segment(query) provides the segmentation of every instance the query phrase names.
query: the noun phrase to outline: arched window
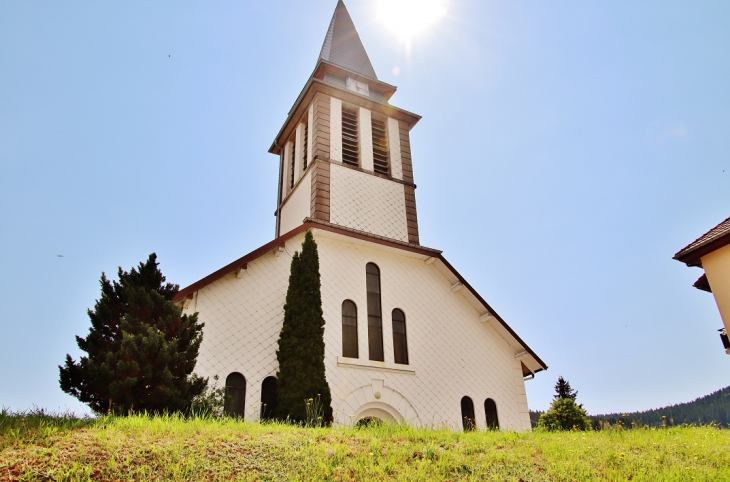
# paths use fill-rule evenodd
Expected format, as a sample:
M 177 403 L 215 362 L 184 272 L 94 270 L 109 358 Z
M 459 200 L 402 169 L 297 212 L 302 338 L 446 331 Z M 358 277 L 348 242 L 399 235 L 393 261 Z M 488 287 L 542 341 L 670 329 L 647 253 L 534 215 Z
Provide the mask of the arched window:
M 342 337 L 343 357 L 358 358 L 358 344 L 357 321 L 357 308 L 354 302 L 350 300 L 345 300 L 342 304 Z
M 264 421 L 273 419 L 274 413 L 277 406 L 277 378 L 270 376 L 265 378 L 262 384 L 261 399 L 261 412 L 260 419 Z
M 368 314 L 368 333 L 369 359 L 376 361 L 384 361 L 383 345 L 382 324 L 381 296 L 380 285 L 380 269 L 373 263 L 368 263 L 366 267 L 367 308 Z
M 228 375 L 226 379 L 224 409 L 226 414 L 235 417 L 244 417 L 246 382 L 245 376 L 239 373 L 235 372 Z
M 499 430 L 499 424 L 496 404 L 493 399 L 487 398 L 484 403 L 484 406 L 486 418 L 486 424 L 488 429 Z
M 461 410 L 463 430 L 465 431 L 471 431 L 476 429 L 476 425 L 474 407 L 472 399 L 468 396 L 464 396 L 461 400 Z
M 408 364 L 408 355 L 406 331 L 406 321 L 404 312 L 399 309 L 394 309 L 392 312 L 392 325 L 395 363 L 400 364 Z

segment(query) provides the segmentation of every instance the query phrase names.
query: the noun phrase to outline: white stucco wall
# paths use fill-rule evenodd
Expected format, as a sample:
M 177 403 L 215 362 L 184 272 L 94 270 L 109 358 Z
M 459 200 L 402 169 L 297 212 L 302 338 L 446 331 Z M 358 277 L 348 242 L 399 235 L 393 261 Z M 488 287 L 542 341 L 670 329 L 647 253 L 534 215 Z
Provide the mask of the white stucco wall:
M 701 258 L 702 265 L 704 269 L 714 297 L 721 315 L 725 327 L 730 333 L 730 245 L 727 245 Z
M 478 321 L 478 312 L 457 292 L 452 292 L 450 283 L 435 266 L 405 252 L 315 230 L 319 250 L 326 347 L 326 374 L 332 393 L 336 422 L 352 424 L 358 416 L 374 415 L 426 426 L 461 428 L 460 399 L 466 395 L 473 399 L 478 428 L 485 428 L 484 400 L 489 397 L 496 401 L 501 429 L 528 430 L 530 426 L 522 376 L 513 349 L 489 325 Z M 260 389 L 263 379 L 276 373 L 276 352 L 292 253 L 301 247 L 302 234 L 287 242 L 286 251 L 278 256 L 269 253 L 250 263 L 240 279 L 231 274 L 198 291 L 186 311 L 199 311 L 200 320 L 206 324 L 196 372 L 205 376 L 219 375 L 222 384 L 229 373 L 237 371 L 246 376 L 246 419 L 257 420 Z M 365 267 L 368 262 L 375 262 L 381 270 L 381 281 L 385 362 L 370 362 L 368 358 Z M 341 305 L 346 298 L 355 301 L 358 310 L 359 359 L 341 358 Z M 391 312 L 396 307 L 406 313 L 409 365 L 396 365 L 393 361 L 393 342 L 391 328 Z
M 341 225 L 403 241 L 408 241 L 408 236 L 404 188 L 401 184 L 364 173 L 336 164 L 332 164 L 330 175 L 330 222 Z
M 280 225 L 280 230 L 279 235 L 284 234 L 302 224 L 303 220 L 310 216 L 311 208 L 311 178 L 312 170 L 309 170 L 300 183 L 296 185 L 294 190 L 281 208 Z

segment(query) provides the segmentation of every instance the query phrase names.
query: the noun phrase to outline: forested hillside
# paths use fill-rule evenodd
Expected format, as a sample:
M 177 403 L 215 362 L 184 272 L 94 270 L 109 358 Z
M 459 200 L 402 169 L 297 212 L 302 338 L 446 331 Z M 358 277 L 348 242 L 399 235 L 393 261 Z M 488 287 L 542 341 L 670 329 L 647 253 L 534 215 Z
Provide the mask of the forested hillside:
M 654 427 L 688 424 L 696 424 L 701 425 L 715 423 L 727 428 L 730 421 L 730 387 L 726 387 L 708 395 L 698 398 L 691 402 L 678 404 L 656 409 L 638 412 L 626 413 L 615 413 L 600 415 L 589 415 L 595 429 L 600 429 L 608 423 L 612 426 L 617 425 L 622 425 L 626 427 L 639 426 L 656 426 Z M 534 428 L 542 412 L 530 411 L 530 417 Z

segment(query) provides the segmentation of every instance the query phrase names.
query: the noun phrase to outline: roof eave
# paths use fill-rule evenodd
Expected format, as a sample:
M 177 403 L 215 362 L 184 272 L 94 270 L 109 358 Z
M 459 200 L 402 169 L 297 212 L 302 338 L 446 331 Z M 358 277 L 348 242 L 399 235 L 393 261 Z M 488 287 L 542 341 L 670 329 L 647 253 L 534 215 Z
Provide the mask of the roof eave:
M 375 83 L 380 90 L 385 94 L 387 99 L 390 99 L 397 90 L 396 86 L 389 84 L 378 79 L 375 79 L 360 73 L 323 59 L 319 59 L 312 76 L 320 78 L 318 74 L 322 73 L 326 70 L 344 74 L 358 80 L 371 84 Z
M 730 244 L 730 232 L 706 244 L 698 246 L 690 250 L 683 250 L 677 253 L 673 258 L 674 259 L 684 263 L 688 266 L 693 267 L 701 267 L 702 265 L 701 258 L 706 255 L 721 248 Z

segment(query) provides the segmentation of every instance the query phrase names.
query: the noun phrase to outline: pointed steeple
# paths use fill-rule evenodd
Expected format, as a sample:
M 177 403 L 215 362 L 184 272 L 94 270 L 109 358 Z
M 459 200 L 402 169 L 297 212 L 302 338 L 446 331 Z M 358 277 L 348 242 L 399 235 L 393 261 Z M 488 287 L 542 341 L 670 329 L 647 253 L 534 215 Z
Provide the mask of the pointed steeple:
M 338 0 L 320 55 L 321 59 L 327 61 L 376 80 L 377 76 L 361 41 L 353 22 L 342 0 Z

